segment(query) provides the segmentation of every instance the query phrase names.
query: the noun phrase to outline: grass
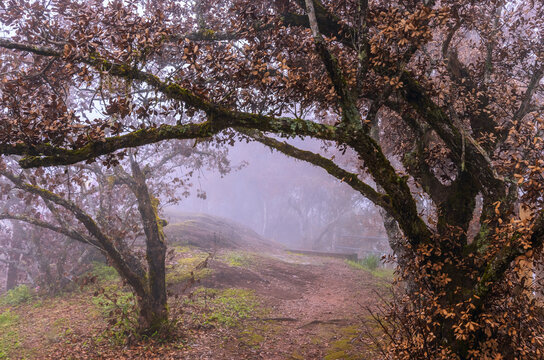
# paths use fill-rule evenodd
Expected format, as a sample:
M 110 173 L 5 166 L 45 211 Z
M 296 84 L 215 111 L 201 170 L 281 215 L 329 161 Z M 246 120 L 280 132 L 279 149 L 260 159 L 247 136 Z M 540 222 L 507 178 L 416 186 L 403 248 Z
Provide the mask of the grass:
M 26 303 L 33 299 L 35 295 L 34 291 L 26 285 L 20 285 L 8 291 L 7 293 L 0 297 L 0 305 L 9 306 L 14 306 Z
M 380 266 L 381 258 L 376 255 L 369 255 L 364 258 L 357 261 L 345 260 L 345 263 L 349 266 L 355 269 L 368 271 L 376 278 L 389 281 L 393 279 L 394 273 L 394 269 L 389 269 L 378 267 Z
M 223 290 L 198 288 L 193 294 L 192 298 L 186 301 L 186 305 L 190 305 L 197 310 L 194 314 L 197 321 L 201 321 L 203 324 L 216 326 L 235 327 L 240 325 L 241 321 L 258 315 L 265 312 L 260 306 L 260 302 L 253 290 L 240 289 L 232 288 Z
M 243 252 L 237 251 L 231 251 L 233 252 L 229 252 L 221 257 L 221 258 L 224 262 L 230 266 L 235 267 L 246 267 L 250 265 L 254 262 L 254 259 L 252 255 Z
M 10 359 L 10 356 L 14 355 L 17 351 L 20 346 L 20 340 L 18 331 L 17 326 L 19 322 L 19 316 L 15 313 L 8 309 L 1 313 L 0 314 L 0 359 Z

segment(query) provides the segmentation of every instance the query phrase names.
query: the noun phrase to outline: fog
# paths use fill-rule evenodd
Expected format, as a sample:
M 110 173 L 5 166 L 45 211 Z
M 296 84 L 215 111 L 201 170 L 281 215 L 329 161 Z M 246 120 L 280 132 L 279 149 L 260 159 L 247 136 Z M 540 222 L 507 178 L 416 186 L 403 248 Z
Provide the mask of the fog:
M 381 217 L 376 207 L 347 185 L 328 174 L 322 169 L 301 161 L 296 160 L 256 142 L 238 142 L 230 148 L 228 157 L 234 170 L 223 177 L 213 170 L 202 170 L 195 174 L 192 179 L 193 185 L 189 197 L 183 199 L 178 205 L 171 207 L 166 211 L 176 211 L 204 213 L 233 220 L 252 229 L 264 237 L 292 248 L 345 252 L 388 252 L 387 240 Z M 297 146 L 319 151 L 322 144 L 318 142 L 303 142 L 299 140 Z M 348 155 L 336 154 L 338 162 L 345 162 L 345 166 L 349 166 Z

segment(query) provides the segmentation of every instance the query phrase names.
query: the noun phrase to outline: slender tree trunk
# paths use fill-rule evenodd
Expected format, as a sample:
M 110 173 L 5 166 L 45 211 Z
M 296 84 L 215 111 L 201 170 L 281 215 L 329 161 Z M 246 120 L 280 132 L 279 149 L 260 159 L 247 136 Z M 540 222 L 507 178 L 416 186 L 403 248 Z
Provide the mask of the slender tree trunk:
M 8 291 L 12 289 L 17 286 L 18 273 L 17 264 L 19 260 L 20 255 L 12 251 L 9 257 L 9 261 L 7 270 L 6 285 L 6 291 Z
M 9 251 L 9 259 L 7 271 L 6 282 L 6 291 L 10 290 L 17 286 L 18 280 L 18 266 L 21 258 L 21 254 L 17 251 Z M 15 249 L 21 249 L 21 238 L 23 235 L 23 229 L 18 221 L 12 221 L 12 234 L 10 242 L 10 248 Z

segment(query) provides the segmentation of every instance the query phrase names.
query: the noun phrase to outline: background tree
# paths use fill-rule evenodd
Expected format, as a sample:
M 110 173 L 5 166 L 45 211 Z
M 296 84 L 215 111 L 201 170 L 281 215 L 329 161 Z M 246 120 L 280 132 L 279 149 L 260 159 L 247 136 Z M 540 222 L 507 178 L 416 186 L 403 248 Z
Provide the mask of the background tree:
M 140 149 L 137 154 L 132 151 L 122 167 L 120 163 L 109 169 L 95 163 L 77 166 L 66 171 L 48 171 L 24 172 L 20 175 L 15 175 L 16 167 L 11 160 L 3 163 L 1 173 L 11 184 L 4 184 L 4 198 L 13 202 L 15 196 L 34 206 L 20 209 L 12 205 L 0 214 L 0 219 L 10 219 L 54 232 L 97 249 L 102 253 L 135 293 L 138 305 L 140 331 L 153 332 L 161 328 L 168 318 L 165 274 L 166 240 L 162 231 L 165 221 L 158 216 L 161 206 L 171 202 L 176 203 L 190 185 L 189 180 L 193 170 L 218 161 L 218 153 L 205 151 L 206 147 L 200 145 L 198 150 L 193 149 L 187 144 L 181 143 L 166 150 L 162 156 L 155 158 L 153 149 Z M 47 283 L 54 283 L 49 266 L 50 260 L 42 254 L 43 240 L 31 236 L 31 243 L 35 248 L 39 270 L 45 275 Z M 188 170 L 184 173 L 175 170 L 181 166 Z M 228 171 L 228 166 L 225 162 L 223 172 Z M 62 275 L 63 269 L 62 265 L 57 271 Z
M 531 296 L 514 296 L 514 289 L 532 285 L 519 269 L 540 255 L 543 242 L 541 132 L 543 6 L 541 2 L 459 1 L 258 1 L 141 2 L 81 3 L 59 0 L 45 4 L 11 1 L 3 5 L 2 19 L 9 33 L 2 41 L 2 123 L 0 131 L 1 153 L 23 155 L 22 167 L 69 165 L 124 149 L 170 139 L 201 138 L 234 130 L 298 159 L 312 163 L 345 182 L 380 207 L 398 224 L 405 240 L 391 247 L 411 260 L 401 263 L 404 275 L 414 280 L 419 288 L 410 294 L 414 307 L 405 307 L 408 332 L 395 334 L 391 352 L 399 357 L 540 357 L 542 324 Z M 321 154 L 302 149 L 259 132 L 324 139 L 356 153 L 375 186 Z M 78 100 L 84 89 L 91 89 L 92 103 L 101 102 L 102 116 L 96 116 Z M 432 216 L 423 216 L 411 184 L 417 185 L 435 210 Z M 473 239 L 466 234 L 474 216 L 481 226 Z M 516 212 L 522 203 L 533 215 L 520 220 Z M 383 149 L 393 145 L 399 165 Z M 125 120 L 130 113 L 139 115 L 139 124 Z M 474 211 L 478 196 L 482 202 L 482 211 Z

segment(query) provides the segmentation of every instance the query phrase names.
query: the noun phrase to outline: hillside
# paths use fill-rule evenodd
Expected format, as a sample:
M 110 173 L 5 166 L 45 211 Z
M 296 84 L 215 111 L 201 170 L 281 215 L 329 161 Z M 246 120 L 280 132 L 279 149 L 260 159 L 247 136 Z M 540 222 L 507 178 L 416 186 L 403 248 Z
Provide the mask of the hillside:
M 281 248 L 281 245 L 270 241 L 262 237 L 250 228 L 225 218 L 199 213 L 187 213 L 183 212 L 169 211 L 166 216 L 168 224 L 164 229 L 169 245 L 188 245 L 211 251 L 219 249 L 237 249 L 257 251 L 277 249 Z

